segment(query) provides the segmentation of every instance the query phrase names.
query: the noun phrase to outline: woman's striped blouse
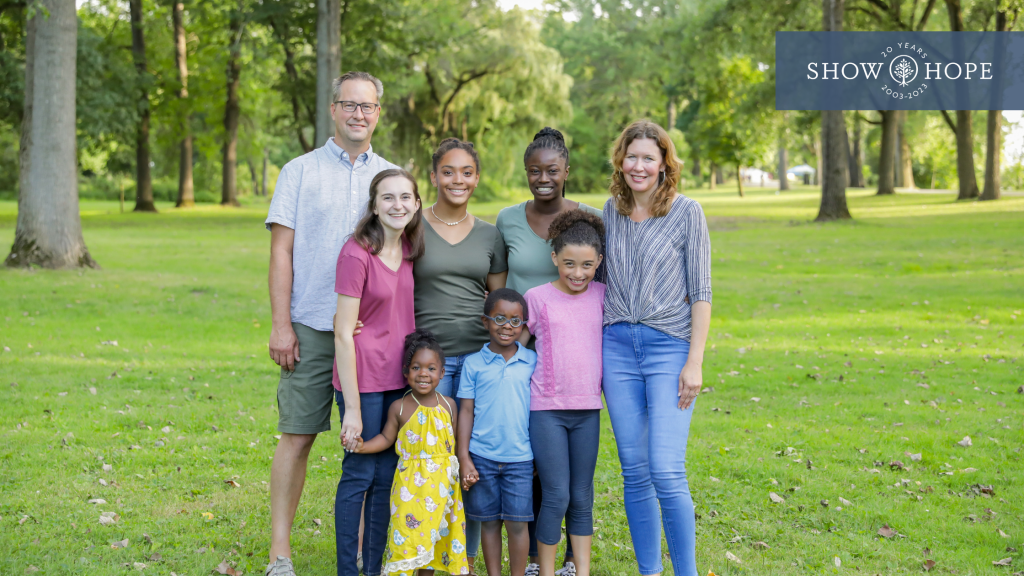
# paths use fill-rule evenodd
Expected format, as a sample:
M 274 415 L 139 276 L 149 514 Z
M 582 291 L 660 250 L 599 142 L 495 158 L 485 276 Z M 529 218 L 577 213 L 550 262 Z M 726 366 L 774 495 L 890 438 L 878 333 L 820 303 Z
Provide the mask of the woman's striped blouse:
M 606 228 L 606 290 L 604 320 L 605 326 L 621 322 L 641 323 L 674 337 L 689 341 L 691 333 L 691 302 L 712 301 L 710 244 L 707 224 L 700 203 L 681 194 L 673 203 L 668 214 L 662 217 L 651 217 L 638 223 L 617 212 L 614 197 L 606 202 L 603 215 Z

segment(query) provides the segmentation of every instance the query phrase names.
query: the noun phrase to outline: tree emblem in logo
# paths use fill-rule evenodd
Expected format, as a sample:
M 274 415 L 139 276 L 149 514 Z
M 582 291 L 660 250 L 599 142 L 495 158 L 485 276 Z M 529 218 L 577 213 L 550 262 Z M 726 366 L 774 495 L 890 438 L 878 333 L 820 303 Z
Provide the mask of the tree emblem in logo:
M 907 55 L 899 55 L 890 62 L 889 71 L 890 75 L 900 86 L 905 87 L 916 78 L 918 71 L 918 66 L 915 59 Z

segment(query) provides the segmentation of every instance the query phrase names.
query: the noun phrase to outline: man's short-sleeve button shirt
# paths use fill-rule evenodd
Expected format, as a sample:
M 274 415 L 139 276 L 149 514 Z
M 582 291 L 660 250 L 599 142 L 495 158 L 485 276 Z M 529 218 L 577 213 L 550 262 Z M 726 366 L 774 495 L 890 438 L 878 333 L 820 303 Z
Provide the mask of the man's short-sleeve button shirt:
M 293 278 L 291 296 L 291 320 L 320 331 L 331 331 L 337 304 L 335 288 L 337 258 L 346 240 L 350 237 L 367 207 L 370 181 L 381 171 L 397 167 L 374 153 L 372 147 L 352 160 L 330 137 L 324 146 L 291 161 L 284 166 L 278 178 L 265 224 L 268 230 L 274 222 L 295 230 L 292 254 Z
M 474 400 L 474 421 L 469 451 L 487 459 L 504 463 L 526 462 L 534 459 L 529 437 L 530 381 L 537 362 L 537 354 L 517 343 L 517 353 L 506 362 L 504 357 L 491 351 L 488 343 L 478 352 L 465 359 L 457 397 Z

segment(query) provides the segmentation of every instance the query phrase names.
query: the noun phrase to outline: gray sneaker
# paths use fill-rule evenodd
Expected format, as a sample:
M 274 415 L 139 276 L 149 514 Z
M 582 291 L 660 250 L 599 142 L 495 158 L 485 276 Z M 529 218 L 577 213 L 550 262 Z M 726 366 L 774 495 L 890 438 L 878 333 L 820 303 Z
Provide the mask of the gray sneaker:
M 569 561 L 560 569 L 555 571 L 554 574 L 557 576 L 576 576 L 576 568 L 573 562 Z
M 539 576 L 540 572 L 539 565 L 535 563 L 529 563 L 525 569 L 525 576 Z
M 296 576 L 291 559 L 283 556 L 277 556 L 276 560 L 268 566 L 265 572 L 265 576 Z

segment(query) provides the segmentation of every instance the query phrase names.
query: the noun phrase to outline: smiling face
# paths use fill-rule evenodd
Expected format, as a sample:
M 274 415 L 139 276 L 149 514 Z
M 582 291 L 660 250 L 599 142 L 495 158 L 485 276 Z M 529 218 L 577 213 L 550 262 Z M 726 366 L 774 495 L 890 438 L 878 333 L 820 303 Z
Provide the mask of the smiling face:
M 377 215 L 383 227 L 396 231 L 402 231 L 410 223 L 420 206 L 420 202 L 416 195 L 412 182 L 400 176 L 386 178 L 378 183 L 377 192 L 374 202 L 373 213 Z
M 530 189 L 536 201 L 543 201 L 555 198 L 562 194 L 569 167 L 566 164 L 566 160 L 557 149 L 538 149 L 526 160 L 526 170 Z
M 504 348 L 515 345 L 516 341 L 522 332 L 524 324 L 513 328 L 509 322 L 499 326 L 494 321 L 484 317 L 483 320 L 485 327 L 489 330 L 491 344 Z M 508 319 L 518 318 L 523 320 L 523 310 L 521 304 L 505 300 L 498 300 L 491 310 L 489 316 L 496 318 L 504 317 Z
M 345 112 L 340 104 L 331 103 L 331 113 L 336 126 L 336 137 L 342 141 L 336 143 L 343 147 L 358 146 L 368 142 L 379 120 L 380 110 L 379 106 L 371 115 L 365 115 L 359 106 L 352 112 Z M 379 103 L 376 88 L 373 82 L 356 79 L 344 81 L 340 88 L 340 95 L 334 100 L 361 103 Z
M 407 383 L 417 394 L 424 395 L 433 392 L 444 375 L 444 360 L 438 357 L 437 353 L 429 348 L 420 348 L 413 356 L 406 374 Z
M 602 260 L 602 256 L 590 245 L 567 244 L 557 254 L 552 252 L 552 259 L 559 271 L 559 278 L 555 283 L 555 287 L 568 294 L 579 294 L 585 292 L 593 279 Z
M 466 151 L 459 149 L 452 149 L 439 160 L 437 171 L 430 174 L 431 182 L 438 190 L 438 198 L 453 206 L 462 206 L 468 202 L 479 181 L 479 174 L 473 157 Z
M 627 147 L 625 156 L 622 163 L 622 170 L 627 186 L 635 193 L 646 193 L 655 190 L 659 183 L 659 175 L 665 168 L 664 157 L 656 141 L 648 138 L 636 138 Z

